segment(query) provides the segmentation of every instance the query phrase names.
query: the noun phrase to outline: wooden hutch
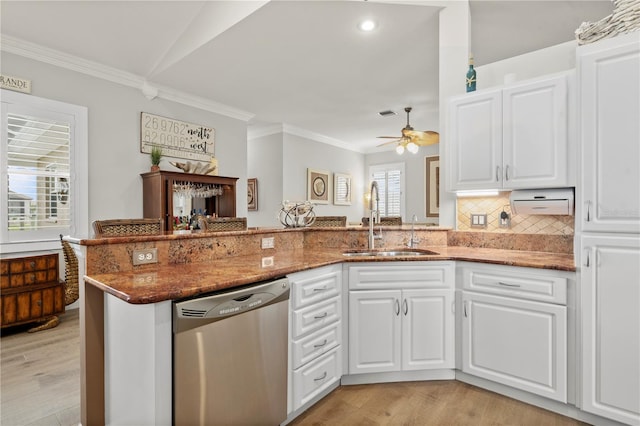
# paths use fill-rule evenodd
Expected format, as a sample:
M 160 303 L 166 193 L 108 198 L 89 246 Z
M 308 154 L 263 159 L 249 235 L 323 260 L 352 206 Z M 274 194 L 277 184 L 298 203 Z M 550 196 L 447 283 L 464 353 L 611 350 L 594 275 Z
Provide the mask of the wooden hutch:
M 174 230 L 175 217 L 189 216 L 194 209 L 199 213 L 224 217 L 236 217 L 236 183 L 239 178 L 196 174 L 160 170 L 141 174 L 143 181 L 143 214 L 145 218 L 163 218 L 165 230 L 170 231 Z M 185 188 L 192 188 L 192 192 L 185 190 Z M 206 194 L 211 191 L 215 194 Z

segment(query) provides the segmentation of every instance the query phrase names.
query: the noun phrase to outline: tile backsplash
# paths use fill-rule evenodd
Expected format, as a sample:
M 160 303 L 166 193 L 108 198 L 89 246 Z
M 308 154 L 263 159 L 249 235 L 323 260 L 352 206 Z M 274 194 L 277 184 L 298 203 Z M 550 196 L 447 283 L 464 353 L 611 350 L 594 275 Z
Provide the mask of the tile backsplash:
M 509 192 L 501 192 L 495 197 L 480 197 L 458 198 L 457 203 L 457 231 L 531 234 L 558 235 L 574 235 L 574 216 L 542 215 L 513 215 L 509 205 Z M 487 228 L 476 228 L 471 226 L 471 214 L 487 214 Z M 501 214 L 504 209 L 511 217 L 510 228 L 503 228 L 499 226 Z

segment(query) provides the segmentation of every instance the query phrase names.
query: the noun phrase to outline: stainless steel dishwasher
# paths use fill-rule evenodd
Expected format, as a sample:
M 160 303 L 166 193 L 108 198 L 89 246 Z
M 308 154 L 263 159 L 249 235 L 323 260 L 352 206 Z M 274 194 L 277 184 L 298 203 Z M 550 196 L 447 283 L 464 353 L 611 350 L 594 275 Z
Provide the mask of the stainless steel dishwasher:
M 175 425 L 278 425 L 287 418 L 287 342 L 289 283 L 286 278 L 276 280 L 184 301 L 174 302 L 173 317 L 173 408 Z

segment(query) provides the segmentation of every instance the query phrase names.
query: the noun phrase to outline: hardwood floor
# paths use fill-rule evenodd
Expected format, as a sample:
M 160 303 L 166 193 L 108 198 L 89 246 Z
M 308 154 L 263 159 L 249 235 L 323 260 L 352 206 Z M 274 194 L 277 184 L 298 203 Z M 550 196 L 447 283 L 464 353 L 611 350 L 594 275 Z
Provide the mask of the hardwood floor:
M 551 426 L 580 425 L 585 424 L 458 381 L 432 381 L 350 386 L 340 387 L 294 421 L 290 425 L 421 425 L 488 425 Z M 37 333 L 25 333 L 30 326 L 10 328 L 2 331 L 0 346 L 1 363 L 0 402 L 0 424 L 4 426 L 61 426 L 78 425 L 80 418 L 79 372 L 79 339 L 78 309 L 68 311 L 60 317 L 60 326 Z
M 0 341 L 0 424 L 4 426 L 66 426 L 80 424 L 80 363 L 79 309 L 73 309 L 60 316 L 60 324 L 55 328 L 34 333 L 25 332 L 34 324 L 3 329 Z
M 343 386 L 338 388 L 289 425 L 312 425 L 316 426 L 329 425 L 407 425 L 425 426 L 436 425 L 475 426 L 486 425 L 555 426 L 584 425 L 584 423 L 457 381 L 432 381 L 428 382 L 412 382 L 366 385 Z

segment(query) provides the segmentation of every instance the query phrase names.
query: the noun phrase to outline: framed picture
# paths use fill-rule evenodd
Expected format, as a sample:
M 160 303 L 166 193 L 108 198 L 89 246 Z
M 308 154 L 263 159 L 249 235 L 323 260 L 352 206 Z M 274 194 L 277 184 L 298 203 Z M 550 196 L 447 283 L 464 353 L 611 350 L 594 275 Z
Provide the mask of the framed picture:
M 334 197 L 334 205 L 351 205 L 351 175 L 347 174 L 338 173 L 334 173 L 334 185 L 333 189 Z
M 426 217 L 439 217 L 439 206 L 440 202 L 439 195 L 440 184 L 439 171 L 439 156 L 427 156 L 425 159 L 426 192 Z
M 330 176 L 329 172 L 310 169 L 307 169 L 307 200 L 313 203 L 320 204 L 328 204 L 330 199 L 329 195 L 331 191 L 329 176 Z
M 247 185 L 247 205 L 249 211 L 254 211 L 258 210 L 258 199 L 257 182 L 257 178 L 249 178 Z

